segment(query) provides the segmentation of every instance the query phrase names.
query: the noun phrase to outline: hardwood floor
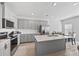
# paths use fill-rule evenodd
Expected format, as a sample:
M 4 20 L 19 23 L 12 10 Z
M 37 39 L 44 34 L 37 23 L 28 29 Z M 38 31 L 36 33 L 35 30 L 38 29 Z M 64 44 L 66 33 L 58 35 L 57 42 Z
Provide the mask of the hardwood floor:
M 66 49 L 61 51 L 56 52 L 48 54 L 50 56 L 78 56 L 79 54 L 79 50 L 78 52 L 77 47 L 79 43 L 75 44 L 77 45 L 72 45 L 71 43 L 67 43 L 66 45 Z
M 72 45 L 71 42 L 70 43 L 66 43 L 66 49 L 64 50 L 51 53 L 50 53 L 46 56 L 79 56 L 79 51 L 77 49 L 77 45 L 78 47 L 79 43 L 78 41 L 76 45 Z M 32 43 L 26 43 L 20 44 L 20 45 L 14 55 L 15 56 L 34 56 L 35 54 L 35 43 L 34 42 Z
M 20 45 L 16 51 L 14 55 L 15 56 L 34 56 L 35 54 L 34 55 L 35 49 L 35 43 L 22 43 L 24 44 L 20 44 Z

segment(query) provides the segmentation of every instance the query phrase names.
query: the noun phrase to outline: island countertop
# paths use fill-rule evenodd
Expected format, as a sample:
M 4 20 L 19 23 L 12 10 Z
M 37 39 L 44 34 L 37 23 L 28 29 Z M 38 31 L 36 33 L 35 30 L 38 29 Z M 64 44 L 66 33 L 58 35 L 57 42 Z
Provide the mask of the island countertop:
M 35 38 L 37 42 L 41 42 L 46 41 L 55 40 L 64 39 L 65 37 L 61 35 L 55 36 L 42 35 L 35 35 Z

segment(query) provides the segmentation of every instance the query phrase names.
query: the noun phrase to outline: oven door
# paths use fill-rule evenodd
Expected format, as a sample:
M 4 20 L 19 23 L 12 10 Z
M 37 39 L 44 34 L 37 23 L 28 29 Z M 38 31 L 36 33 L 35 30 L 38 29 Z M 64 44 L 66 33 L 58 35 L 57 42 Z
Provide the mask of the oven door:
M 17 37 L 13 38 L 11 40 L 11 52 L 17 45 Z

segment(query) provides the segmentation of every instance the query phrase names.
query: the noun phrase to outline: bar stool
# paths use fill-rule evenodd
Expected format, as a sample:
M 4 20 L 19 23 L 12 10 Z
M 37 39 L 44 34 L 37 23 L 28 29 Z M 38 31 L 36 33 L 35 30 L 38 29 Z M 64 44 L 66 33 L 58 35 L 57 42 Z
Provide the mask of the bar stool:
M 64 36 L 65 38 L 65 42 L 69 41 L 68 40 L 68 36 Z
M 73 33 L 72 40 L 71 38 L 72 43 L 73 44 L 71 45 L 76 44 L 76 40 L 75 39 L 76 37 L 76 33 Z

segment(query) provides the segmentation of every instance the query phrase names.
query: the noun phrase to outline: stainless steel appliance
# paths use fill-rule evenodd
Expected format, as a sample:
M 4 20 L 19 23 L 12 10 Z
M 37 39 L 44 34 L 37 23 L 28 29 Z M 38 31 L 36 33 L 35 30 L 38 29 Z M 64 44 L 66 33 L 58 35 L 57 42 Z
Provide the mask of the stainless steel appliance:
M 7 32 L 0 32 L 0 39 L 6 39 L 7 37 Z
M 17 38 L 18 40 L 17 35 L 15 35 L 13 31 L 9 34 L 9 36 L 11 40 L 11 54 L 12 56 L 15 52 L 17 48 Z

